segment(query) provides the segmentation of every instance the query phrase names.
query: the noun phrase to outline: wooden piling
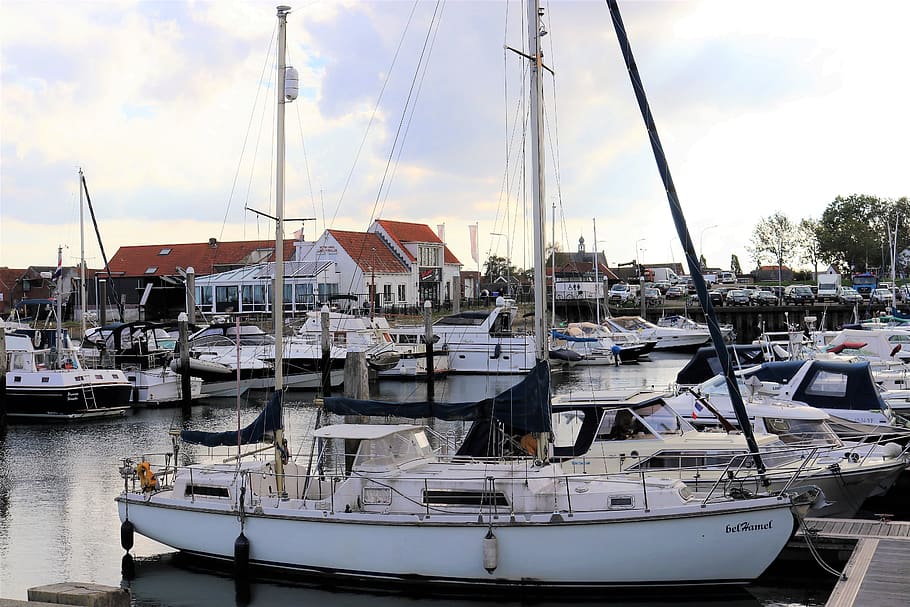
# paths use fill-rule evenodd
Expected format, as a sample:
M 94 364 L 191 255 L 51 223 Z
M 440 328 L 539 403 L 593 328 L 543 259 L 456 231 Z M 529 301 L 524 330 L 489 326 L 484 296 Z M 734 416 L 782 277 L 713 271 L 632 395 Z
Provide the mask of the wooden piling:
M 424 304 L 424 313 L 425 335 L 424 334 L 427 371 L 426 375 L 427 383 L 427 400 L 432 402 L 434 399 L 435 378 L 434 367 L 434 338 L 432 324 L 432 304 L 430 300 L 426 300 Z
M 365 399 L 369 398 L 368 373 L 368 368 L 366 360 L 366 353 L 362 351 L 347 351 L 345 360 L 343 393 L 345 397 L 356 399 Z M 345 453 L 347 469 L 351 469 L 359 441 L 348 439 L 345 442 Z M 360 424 L 367 423 L 369 419 L 365 416 L 349 415 L 344 418 L 346 424 Z
M 329 326 L 330 314 L 328 307 L 324 305 L 321 310 L 320 314 L 321 328 L 321 370 L 322 388 L 323 396 L 331 396 L 331 338 Z
M 195 324 L 195 313 L 196 309 L 195 294 L 195 272 L 193 266 L 186 268 L 186 309 L 189 324 Z
M 180 349 L 181 356 L 180 361 L 181 387 L 182 407 L 185 413 L 190 409 L 192 402 L 190 366 L 190 356 L 188 340 L 188 317 L 185 312 L 181 312 L 178 316 L 178 325 Z

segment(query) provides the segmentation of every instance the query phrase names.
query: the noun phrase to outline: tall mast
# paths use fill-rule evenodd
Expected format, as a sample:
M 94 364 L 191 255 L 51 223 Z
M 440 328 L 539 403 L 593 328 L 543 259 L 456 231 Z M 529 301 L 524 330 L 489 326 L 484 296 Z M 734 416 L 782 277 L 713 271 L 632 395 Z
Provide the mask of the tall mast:
M 62 368 L 62 349 L 63 343 L 62 320 L 62 287 L 63 283 L 62 262 L 62 246 L 58 246 L 58 262 L 56 270 L 56 300 L 55 304 L 56 314 L 56 357 L 54 363 L 56 369 Z
M 285 185 L 284 179 L 285 159 L 285 102 L 296 97 L 296 88 L 294 95 L 289 95 L 286 89 L 286 35 L 287 15 L 291 10 L 289 6 L 277 6 L 277 14 L 279 22 L 277 107 L 276 114 L 276 205 L 274 271 L 273 315 L 275 338 L 274 370 L 275 374 L 275 391 L 278 398 L 282 399 L 283 379 L 284 258 L 283 243 L 283 224 Z M 287 454 L 282 426 L 275 430 L 275 456 L 276 490 L 280 496 L 285 497 L 284 458 Z
M 554 202 L 552 206 L 551 229 L 552 238 L 551 247 L 551 273 L 552 289 L 551 300 L 552 312 L 551 328 L 555 328 L 556 324 L 556 280 L 555 276 L 556 262 L 555 216 L 556 210 L 556 203 Z
M 595 283 L 594 294 L 596 314 L 596 324 L 600 325 L 599 303 L 600 305 L 599 290 L 598 263 L 597 247 L 596 224 L 596 218 L 592 218 L 593 224 L 594 240 L 593 245 L 594 267 L 594 277 Z
M 540 136 L 543 131 L 543 116 L 541 104 L 543 90 L 541 74 L 543 53 L 540 49 L 541 16 L 542 12 L 539 6 L 539 0 L 529 0 L 527 14 L 530 64 L 530 116 L 532 139 L 532 172 L 534 251 L 534 301 L 536 313 L 534 317 L 535 337 L 538 360 L 546 360 L 548 352 L 547 334 L 545 328 L 546 308 L 544 241 L 545 215 L 543 209 L 543 201 L 545 197 L 544 151 Z
M 81 315 L 81 335 L 83 339 L 86 332 L 86 312 L 87 308 L 86 293 L 86 278 L 84 232 L 83 185 L 83 173 L 81 167 L 79 169 L 79 204 L 80 226 L 80 293 Z
M 283 224 L 285 185 L 285 82 L 286 60 L 286 35 L 287 15 L 290 11 L 290 6 L 277 6 L 277 14 L 279 21 L 278 60 L 277 111 L 276 127 L 277 131 L 276 143 L 276 208 L 274 265 L 275 271 L 273 301 L 273 317 L 275 337 L 275 391 L 281 391 L 283 386 L 283 313 L 284 277 Z

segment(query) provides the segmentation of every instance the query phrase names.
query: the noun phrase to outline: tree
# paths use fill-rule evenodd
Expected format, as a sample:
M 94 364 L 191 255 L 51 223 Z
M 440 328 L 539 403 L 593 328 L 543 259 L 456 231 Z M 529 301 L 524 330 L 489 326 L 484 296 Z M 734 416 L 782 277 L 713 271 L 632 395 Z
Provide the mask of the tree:
M 731 262 L 730 266 L 732 272 L 738 276 L 743 274 L 740 262 L 737 255 L 735 253 L 731 255 Z
M 706 259 L 703 254 L 701 254 L 699 260 L 701 271 L 704 272 L 706 271 L 707 267 Z
M 874 196 L 852 194 L 846 197 L 839 196 L 827 206 L 821 217 L 817 233 L 820 258 L 826 259 L 832 263 L 841 263 L 853 271 L 865 271 L 871 266 L 875 266 L 874 260 L 880 257 L 880 251 L 884 233 L 884 223 L 883 218 L 887 211 L 888 204 Z
M 759 221 L 753 230 L 749 249 L 755 262 L 759 267 L 766 259 L 777 263 L 779 274 L 782 267 L 792 256 L 796 248 L 797 239 L 795 227 L 789 218 L 780 212 L 776 212 L 772 215 Z
M 819 235 L 820 226 L 819 222 L 810 218 L 803 218 L 797 226 L 797 233 L 800 256 L 800 260 L 813 266 L 813 279 L 817 280 L 818 274 L 818 264 L 821 259 L 821 253 L 818 233 Z

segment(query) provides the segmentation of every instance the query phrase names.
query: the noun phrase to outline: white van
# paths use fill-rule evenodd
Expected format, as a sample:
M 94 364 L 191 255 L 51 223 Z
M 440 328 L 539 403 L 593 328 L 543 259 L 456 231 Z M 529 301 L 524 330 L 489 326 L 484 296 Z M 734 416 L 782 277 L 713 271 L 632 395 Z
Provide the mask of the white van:
M 719 276 L 719 284 L 736 284 L 736 277 L 735 273 L 731 272 L 721 272 Z

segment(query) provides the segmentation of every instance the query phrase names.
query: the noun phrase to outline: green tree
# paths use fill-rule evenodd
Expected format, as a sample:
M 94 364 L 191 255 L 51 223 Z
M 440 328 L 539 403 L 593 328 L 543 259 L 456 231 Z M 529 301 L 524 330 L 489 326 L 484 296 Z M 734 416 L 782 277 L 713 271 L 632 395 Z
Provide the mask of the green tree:
M 735 253 L 731 255 L 731 262 L 730 267 L 732 272 L 738 276 L 743 274 L 740 262 L 737 255 Z
M 863 271 L 872 266 L 876 266 L 875 260 L 879 258 L 882 240 L 884 235 L 883 220 L 887 204 L 880 199 L 873 196 L 854 194 L 846 197 L 839 196 L 827 206 L 821 217 L 817 233 L 820 258 L 845 265 L 853 271 Z
M 780 267 L 790 260 L 796 249 L 797 238 L 795 226 L 787 216 L 780 212 L 776 212 L 771 216 L 761 219 L 753 230 L 749 250 L 756 264 L 760 267 L 765 260 L 772 261 Z
M 817 279 L 818 275 L 818 263 L 822 260 L 819 239 L 819 235 L 820 225 L 818 221 L 810 218 L 803 218 L 799 223 L 796 229 L 798 241 L 800 260 L 813 266 L 813 279 Z

